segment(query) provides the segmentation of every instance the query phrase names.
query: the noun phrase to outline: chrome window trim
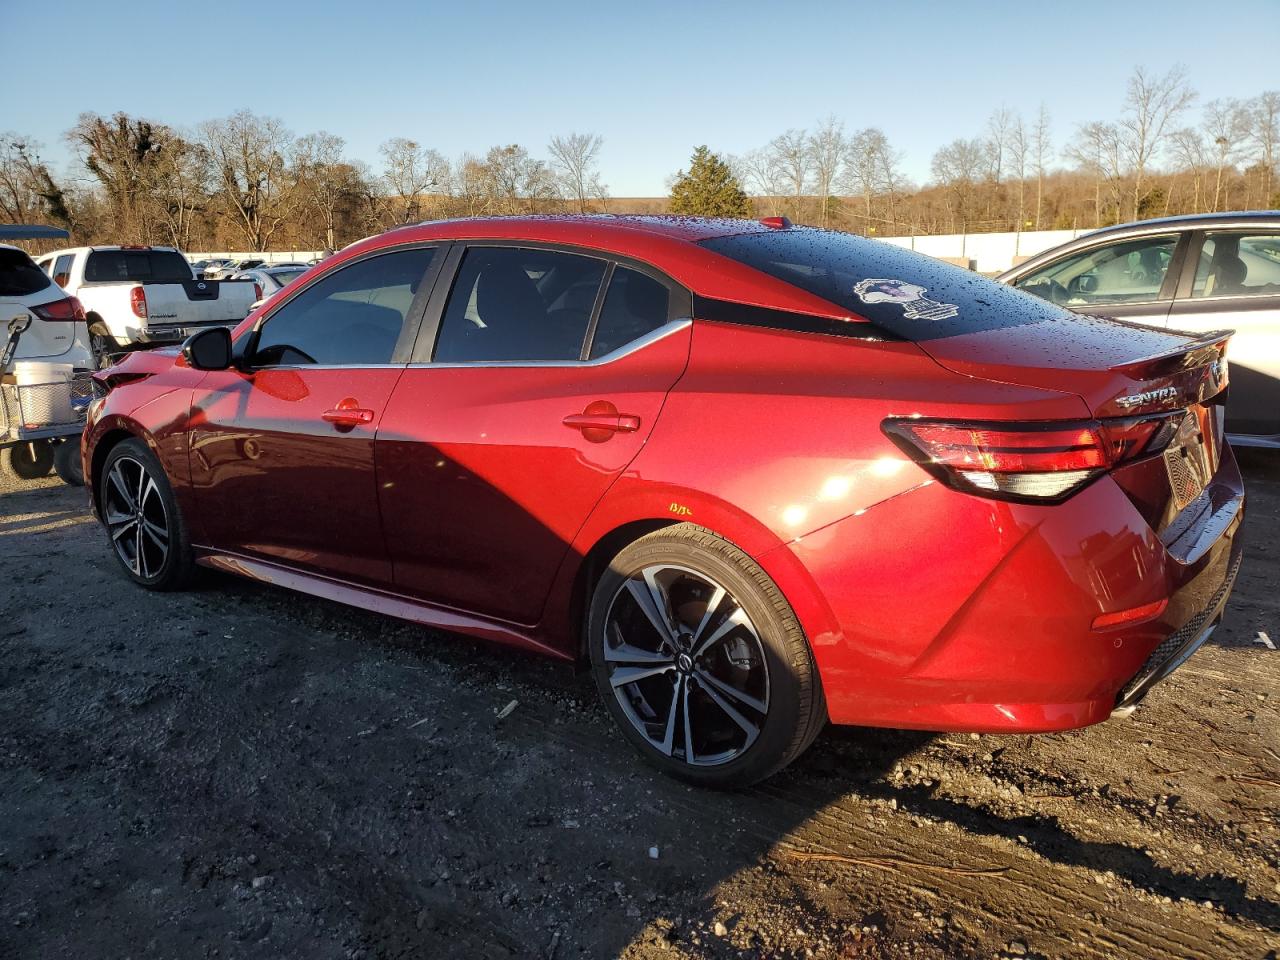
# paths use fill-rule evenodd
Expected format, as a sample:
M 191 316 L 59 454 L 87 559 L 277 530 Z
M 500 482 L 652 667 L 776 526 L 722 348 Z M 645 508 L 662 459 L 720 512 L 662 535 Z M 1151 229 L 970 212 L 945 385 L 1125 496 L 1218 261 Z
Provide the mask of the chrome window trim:
M 529 360 L 441 362 L 420 361 L 407 364 L 410 369 L 456 368 L 572 368 L 601 366 L 621 359 L 692 325 L 692 318 L 687 317 L 669 321 L 662 326 L 598 358 L 586 360 L 575 359 L 567 360 L 539 361 Z

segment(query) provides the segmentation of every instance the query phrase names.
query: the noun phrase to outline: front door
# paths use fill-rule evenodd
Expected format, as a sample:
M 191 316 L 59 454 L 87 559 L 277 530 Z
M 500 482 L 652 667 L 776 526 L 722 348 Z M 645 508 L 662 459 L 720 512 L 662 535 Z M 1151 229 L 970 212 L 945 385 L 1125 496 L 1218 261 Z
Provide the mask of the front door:
M 249 335 L 244 368 L 210 373 L 197 392 L 191 419 L 191 478 L 199 513 L 196 534 L 209 546 L 352 581 L 389 587 L 392 576 L 379 514 L 373 443 L 391 393 L 404 368 L 428 290 L 424 289 L 435 252 L 433 248 L 410 248 L 366 257 L 326 273 L 284 300 Z
M 1172 272 L 1186 243 L 1177 233 L 1119 239 L 1102 243 L 1071 253 L 1038 268 L 1014 282 L 1014 287 L 1080 313 L 1098 314 L 1152 324 L 1162 324 L 1168 313 L 1176 280 L 1176 270 Z
M 398 590 L 437 604 L 524 624 L 536 623 L 567 547 L 611 483 L 636 456 L 653 426 L 669 391 L 686 366 L 689 350 L 688 294 L 647 268 L 614 264 L 604 259 L 560 250 L 473 245 L 466 249 L 442 312 L 437 342 L 418 346 L 427 362 L 412 364 L 396 387 L 382 422 L 377 448 L 380 494 Z

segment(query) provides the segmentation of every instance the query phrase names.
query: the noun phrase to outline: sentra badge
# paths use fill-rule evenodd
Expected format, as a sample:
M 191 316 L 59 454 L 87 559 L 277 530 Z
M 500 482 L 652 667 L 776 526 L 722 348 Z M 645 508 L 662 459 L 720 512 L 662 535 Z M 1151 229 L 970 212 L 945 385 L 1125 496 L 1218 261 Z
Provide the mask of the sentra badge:
M 1117 405 L 1123 408 L 1128 408 L 1166 400 L 1176 399 L 1179 394 L 1177 388 L 1170 386 L 1131 395 L 1119 397 L 1116 401 Z
M 940 320 L 956 316 L 959 311 L 957 305 L 937 301 L 924 297 L 928 289 L 919 285 L 896 279 L 875 278 L 862 280 L 854 286 L 854 293 L 865 303 L 895 303 L 903 306 L 905 318 L 911 319 Z

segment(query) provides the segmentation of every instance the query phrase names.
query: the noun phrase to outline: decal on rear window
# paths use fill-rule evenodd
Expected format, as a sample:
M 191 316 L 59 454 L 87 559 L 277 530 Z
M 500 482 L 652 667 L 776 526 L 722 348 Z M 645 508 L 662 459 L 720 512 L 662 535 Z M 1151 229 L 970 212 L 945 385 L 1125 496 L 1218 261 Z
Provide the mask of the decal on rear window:
M 905 317 L 909 319 L 941 320 L 955 317 L 959 311 L 959 306 L 926 298 L 927 288 L 898 279 L 870 278 L 854 284 L 853 291 L 862 302 L 871 304 L 882 303 L 895 303 L 903 307 Z

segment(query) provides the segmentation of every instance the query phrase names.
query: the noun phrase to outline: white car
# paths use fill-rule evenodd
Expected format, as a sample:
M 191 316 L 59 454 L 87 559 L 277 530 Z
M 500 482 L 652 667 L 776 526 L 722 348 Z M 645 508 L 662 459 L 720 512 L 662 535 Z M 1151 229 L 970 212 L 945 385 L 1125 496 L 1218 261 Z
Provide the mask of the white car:
M 90 371 L 94 367 L 84 309 L 77 298 L 68 294 L 39 269 L 27 252 L 14 246 L 0 243 L 0 359 L 9 354 L 8 346 L 15 346 L 7 364 L 0 361 L 0 375 L 12 375 L 20 362 L 42 362 L 70 365 L 74 371 Z M 38 478 L 55 468 L 66 482 L 79 483 L 79 444 L 45 430 L 39 440 L 16 442 L 6 426 L 12 426 L 8 409 L 0 419 L 0 471 L 21 479 Z M 0 228 L 0 236 L 27 238 L 33 234 L 16 228 Z M 79 431 L 68 426 L 68 437 Z
M 235 280 L 249 280 L 257 284 L 256 301 L 260 302 L 273 296 L 289 284 L 307 272 L 310 268 L 304 265 L 292 264 L 276 265 L 265 265 L 238 273 L 229 278 Z
M 94 369 L 84 309 L 75 297 L 70 296 L 39 269 L 26 252 L 14 246 L 0 244 L 0 351 L 8 340 L 10 322 L 19 317 L 30 317 L 32 322 L 19 339 L 13 360 L 68 363 L 77 369 Z

